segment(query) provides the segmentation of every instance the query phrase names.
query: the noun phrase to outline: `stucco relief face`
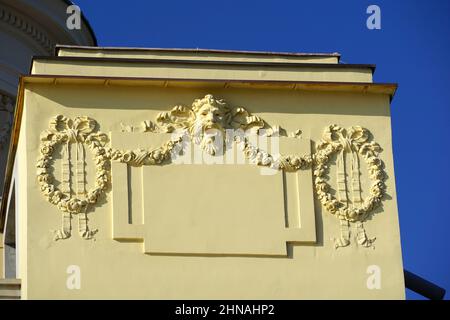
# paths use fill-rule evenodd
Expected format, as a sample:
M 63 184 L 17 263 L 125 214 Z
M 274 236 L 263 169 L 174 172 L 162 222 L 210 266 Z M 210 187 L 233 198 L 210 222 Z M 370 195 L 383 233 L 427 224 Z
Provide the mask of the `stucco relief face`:
M 227 120 L 230 111 L 222 101 L 214 99 L 212 95 L 206 95 L 203 99 L 199 99 L 194 102 L 192 110 L 195 117 L 190 131 L 195 143 L 200 145 L 201 148 L 210 155 L 216 155 L 218 151 L 223 149 L 225 140 L 225 130 L 228 126 Z
M 201 107 L 196 114 L 196 120 L 203 124 L 206 129 L 212 128 L 218 125 L 223 126 L 223 124 L 224 112 L 217 107 L 208 103 Z

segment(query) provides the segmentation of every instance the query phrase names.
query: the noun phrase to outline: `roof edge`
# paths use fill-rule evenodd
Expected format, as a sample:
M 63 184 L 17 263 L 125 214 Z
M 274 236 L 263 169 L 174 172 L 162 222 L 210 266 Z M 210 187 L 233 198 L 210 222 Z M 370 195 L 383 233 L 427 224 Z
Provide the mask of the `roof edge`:
M 340 58 L 341 54 L 337 52 L 331 53 L 313 53 L 291 52 L 278 52 L 262 51 L 240 50 L 211 49 L 191 48 L 158 48 L 136 47 L 99 47 L 87 46 L 65 45 L 55 45 L 55 53 L 57 54 L 60 49 L 70 49 L 93 50 L 105 50 L 128 51 L 147 51 L 151 52 L 158 51 L 177 52 L 206 53 L 222 53 L 249 54 L 260 55 L 279 56 L 316 57 L 335 57 Z
M 330 68 L 339 68 L 343 69 L 348 68 L 366 68 L 371 69 L 372 74 L 375 72 L 376 66 L 375 64 L 347 64 L 339 63 L 335 64 L 327 63 L 317 63 L 295 62 L 278 62 L 266 61 L 262 62 L 248 61 L 221 61 L 199 60 L 166 59 L 153 59 L 131 58 L 113 58 L 95 57 L 59 56 L 33 56 L 32 63 L 37 60 L 60 61 L 97 61 L 112 62 L 143 63 L 169 63 L 192 64 L 224 65 L 262 66 L 296 67 L 307 67 Z

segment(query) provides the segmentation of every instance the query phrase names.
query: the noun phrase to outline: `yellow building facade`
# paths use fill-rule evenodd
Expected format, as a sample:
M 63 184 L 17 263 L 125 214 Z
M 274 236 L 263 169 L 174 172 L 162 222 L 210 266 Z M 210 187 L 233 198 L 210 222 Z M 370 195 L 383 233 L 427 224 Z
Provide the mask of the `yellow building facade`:
M 59 46 L 55 57 L 35 57 L 29 75 L 21 77 L 1 211 L 3 232 L 15 238 L 16 257 L 15 274 L 21 281 L 21 298 L 26 299 L 87 299 L 92 298 L 123 299 L 404 299 L 405 294 L 393 163 L 390 106 L 397 85 L 372 82 L 374 65 L 339 64 L 339 54 L 297 54 L 201 50 L 106 48 Z

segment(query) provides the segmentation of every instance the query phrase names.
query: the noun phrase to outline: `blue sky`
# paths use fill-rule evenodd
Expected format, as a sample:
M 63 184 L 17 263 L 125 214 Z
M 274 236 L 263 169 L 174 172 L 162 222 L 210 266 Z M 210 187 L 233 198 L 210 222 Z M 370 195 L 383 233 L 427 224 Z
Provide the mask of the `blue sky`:
M 450 290 L 450 242 L 447 236 L 450 225 L 449 193 L 450 175 L 449 147 L 450 107 L 450 0 L 415 1 L 353 0 L 340 1 L 330 0 L 304 1 L 299 0 L 287 1 L 252 1 L 236 0 L 210 1 L 84 0 L 75 0 L 92 25 L 100 46 L 120 46 L 198 48 L 300 52 L 340 52 L 342 63 L 372 63 L 378 65 L 373 79 L 377 82 L 395 82 L 400 85 L 392 104 L 392 118 L 395 166 L 404 266 L 411 271 Z M 370 30 L 366 28 L 366 8 L 373 3 L 381 8 L 381 30 Z M 408 291 L 407 298 L 421 298 Z

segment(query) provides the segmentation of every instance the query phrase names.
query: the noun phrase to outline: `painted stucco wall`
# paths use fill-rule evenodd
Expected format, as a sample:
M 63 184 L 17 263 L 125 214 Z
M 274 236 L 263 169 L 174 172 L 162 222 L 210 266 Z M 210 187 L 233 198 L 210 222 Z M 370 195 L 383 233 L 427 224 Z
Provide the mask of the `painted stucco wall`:
M 26 85 L 23 116 L 18 151 L 20 155 L 19 171 L 30 173 L 19 175 L 20 183 L 25 189 L 20 193 L 22 208 L 18 210 L 20 242 L 19 246 L 22 297 L 27 299 L 126 298 L 149 299 L 344 299 L 404 299 L 404 288 L 393 161 L 389 95 L 367 93 L 300 91 L 276 89 L 126 86 L 104 86 L 86 82 L 77 84 L 30 83 Z M 40 143 L 39 134 L 48 128 L 50 117 L 61 115 L 71 118 L 84 115 L 96 120 L 99 130 L 107 134 L 113 147 L 131 149 L 157 147 L 156 143 L 164 138 L 152 133 L 124 133 L 121 124 L 137 126 L 144 120 L 154 120 L 159 113 L 181 104 L 188 105 L 207 94 L 225 100 L 230 106 L 241 106 L 271 125 L 279 125 L 289 133 L 301 128 L 300 143 L 306 154 L 312 151 L 321 139 L 324 128 L 335 123 L 345 128 L 359 125 L 369 130 L 372 137 L 383 149 L 379 156 L 384 163 L 387 190 L 381 205 L 364 224 L 368 237 L 377 237 L 371 248 L 357 245 L 353 223 L 350 246 L 335 249 L 332 238 L 339 236 L 339 220 L 324 209 L 313 193 L 312 173 L 305 170 L 311 179 L 288 172 L 285 178 L 275 175 L 262 175 L 259 167 L 247 165 L 177 165 L 133 167 L 129 169 L 122 163 L 112 163 L 111 183 L 88 215 L 90 229 L 99 229 L 92 240 L 83 240 L 78 233 L 76 215 L 72 221 L 72 237 L 54 242 L 54 231 L 61 227 L 61 211 L 43 198 L 35 175 Z M 381 288 L 371 290 L 367 288 L 368 267 L 374 265 L 381 269 Z M 68 266 L 79 266 L 81 289 L 71 290 L 67 288 Z M 95 183 L 91 153 L 86 148 L 87 189 Z M 370 184 L 366 164 L 361 161 L 361 180 L 363 197 L 367 197 Z M 121 230 L 121 236 L 116 235 L 116 218 L 127 220 L 132 209 L 132 223 Z M 335 189 L 336 157 L 331 157 L 329 183 Z M 54 174 L 58 181 L 61 170 L 61 157 L 55 151 Z M 292 241 L 290 234 L 282 231 L 283 227 L 295 229 L 302 241 Z M 287 146 L 284 152 L 295 153 L 297 147 Z M 303 211 L 309 200 L 312 204 L 311 210 Z M 137 232 L 144 240 L 136 240 Z M 217 237 L 210 233 L 217 230 Z

